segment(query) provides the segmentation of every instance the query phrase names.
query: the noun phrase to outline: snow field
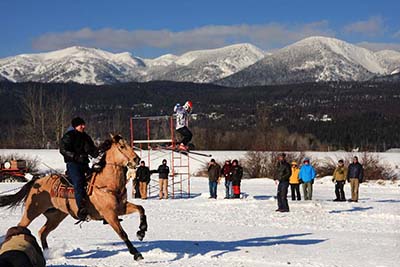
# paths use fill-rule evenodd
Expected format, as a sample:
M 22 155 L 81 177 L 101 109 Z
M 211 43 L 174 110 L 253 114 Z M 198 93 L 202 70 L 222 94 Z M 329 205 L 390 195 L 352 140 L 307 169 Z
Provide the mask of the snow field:
M 360 184 L 360 203 L 332 202 L 334 195 L 334 185 L 328 176 L 315 182 L 313 201 L 291 201 L 289 192 L 290 213 L 276 213 L 276 185 L 271 179 L 259 179 L 243 180 L 242 187 L 243 199 L 224 199 L 224 190 L 223 181 L 218 187 L 218 200 L 208 199 L 208 179 L 203 177 L 193 177 L 191 181 L 192 198 L 159 200 L 157 196 L 152 196 L 147 200 L 130 200 L 134 203 L 142 205 L 146 211 L 149 227 L 147 234 L 143 242 L 138 241 L 135 235 L 140 222 L 137 214 L 125 215 L 122 224 L 133 243 L 143 255 L 145 259 L 139 263 L 135 262 L 124 244 L 110 227 L 99 222 L 83 223 L 81 227 L 74 225 L 75 220 L 69 217 L 48 237 L 50 250 L 46 252 L 47 266 L 205 266 L 323 266 L 363 266 L 398 266 L 400 242 L 400 190 L 399 183 L 388 183 L 381 185 L 374 183 Z M 17 224 L 21 216 L 21 207 L 13 211 L 0 208 L 0 240 L 2 240 L 7 229 Z M 50 165 L 63 168 L 64 163 L 58 161 L 55 151 L 29 151 L 38 156 Z M 213 153 L 217 160 L 238 157 L 238 152 L 230 151 Z M 37 232 L 44 223 L 44 217 L 40 216 L 29 227 L 37 237 Z M 10 189 L 19 187 L 23 184 L 0 184 L 0 193 Z M 398 154 L 393 153 L 384 158 L 397 165 Z M 349 184 L 345 184 L 346 197 L 350 196 Z M 128 183 L 128 192 L 132 191 Z M 323 152 L 319 156 L 327 156 Z

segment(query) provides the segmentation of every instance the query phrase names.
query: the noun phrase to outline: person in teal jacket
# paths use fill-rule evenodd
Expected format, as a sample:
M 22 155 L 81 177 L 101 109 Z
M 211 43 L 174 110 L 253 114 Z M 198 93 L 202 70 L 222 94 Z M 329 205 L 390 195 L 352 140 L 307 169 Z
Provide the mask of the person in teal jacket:
M 304 199 L 307 200 L 311 200 L 312 198 L 313 185 L 316 174 L 315 169 L 310 164 L 310 160 L 309 158 L 305 158 L 302 166 L 299 173 L 300 182 L 303 183 L 303 191 Z

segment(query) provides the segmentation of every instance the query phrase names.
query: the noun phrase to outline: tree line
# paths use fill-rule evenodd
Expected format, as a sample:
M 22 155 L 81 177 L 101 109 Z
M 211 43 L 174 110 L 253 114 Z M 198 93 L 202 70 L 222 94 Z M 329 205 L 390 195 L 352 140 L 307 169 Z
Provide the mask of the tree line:
M 108 137 L 108 133 L 120 133 L 129 138 L 129 117 L 171 115 L 173 107 L 176 103 L 183 103 L 189 99 L 194 103 L 194 112 L 197 116 L 191 120 L 191 127 L 194 134 L 193 141 L 197 149 L 280 150 L 350 150 L 358 146 L 361 150 L 381 151 L 394 147 L 400 147 L 400 100 L 399 83 L 376 82 L 370 83 L 314 83 L 290 85 L 230 88 L 209 84 L 166 82 L 130 83 L 99 86 L 75 84 L 8 83 L 4 82 L 0 84 L 0 122 L 3 127 L 0 133 L 0 148 L 43 148 L 48 146 L 56 148 L 72 117 L 80 115 L 87 121 L 89 134 L 94 138 L 102 140 Z M 169 138 L 169 128 L 164 122 L 159 122 L 152 126 L 154 138 Z M 136 130 L 137 138 L 145 138 L 145 125 L 141 124 Z M 332 120 L 322 120 L 324 114 Z

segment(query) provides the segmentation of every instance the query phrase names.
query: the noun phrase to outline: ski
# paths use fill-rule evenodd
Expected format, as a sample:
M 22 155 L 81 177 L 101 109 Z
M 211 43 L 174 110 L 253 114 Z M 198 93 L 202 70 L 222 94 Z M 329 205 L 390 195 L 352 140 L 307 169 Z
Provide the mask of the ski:
M 161 149 L 170 150 L 177 153 L 180 153 L 185 155 L 189 155 L 189 154 L 201 156 L 208 157 L 212 157 L 212 155 L 211 154 L 207 154 L 199 152 L 192 151 L 180 150 L 176 148 L 174 148 L 163 146 L 156 146 Z

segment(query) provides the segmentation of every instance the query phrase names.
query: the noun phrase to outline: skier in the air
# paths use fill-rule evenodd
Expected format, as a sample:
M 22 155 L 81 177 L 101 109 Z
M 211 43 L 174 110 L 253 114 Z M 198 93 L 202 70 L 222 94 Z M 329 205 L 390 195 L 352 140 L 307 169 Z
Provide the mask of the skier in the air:
M 188 145 L 192 138 L 192 132 L 189 130 L 188 125 L 189 116 L 192 110 L 192 106 L 193 106 L 191 101 L 186 101 L 184 105 L 182 107 L 179 103 L 175 105 L 174 110 L 174 111 L 176 115 L 176 128 L 177 132 L 182 135 L 182 139 L 178 142 L 177 141 L 178 146 L 177 149 L 179 150 L 188 151 Z

